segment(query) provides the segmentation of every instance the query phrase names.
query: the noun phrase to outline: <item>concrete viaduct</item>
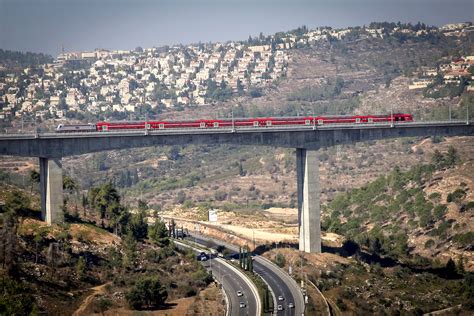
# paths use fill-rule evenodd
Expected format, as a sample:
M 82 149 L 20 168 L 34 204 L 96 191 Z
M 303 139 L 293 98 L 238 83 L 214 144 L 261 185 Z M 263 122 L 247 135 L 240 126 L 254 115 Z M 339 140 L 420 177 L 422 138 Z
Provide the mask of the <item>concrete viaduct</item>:
M 319 163 L 317 150 L 324 147 L 379 139 L 404 137 L 451 136 L 474 135 L 474 126 L 472 122 L 460 121 L 440 121 L 436 122 L 416 122 L 393 124 L 366 124 L 282 127 L 266 127 L 227 129 L 142 130 L 117 132 L 71 133 L 66 134 L 50 133 L 32 135 L 20 134 L 4 134 L 0 136 L 0 155 L 7 155 L 39 158 L 42 216 L 49 224 L 63 221 L 62 207 L 63 203 L 61 158 L 63 157 L 103 151 L 142 147 L 195 144 L 219 144 L 256 145 L 291 148 L 296 148 L 299 231 L 299 249 L 306 252 L 321 253 Z

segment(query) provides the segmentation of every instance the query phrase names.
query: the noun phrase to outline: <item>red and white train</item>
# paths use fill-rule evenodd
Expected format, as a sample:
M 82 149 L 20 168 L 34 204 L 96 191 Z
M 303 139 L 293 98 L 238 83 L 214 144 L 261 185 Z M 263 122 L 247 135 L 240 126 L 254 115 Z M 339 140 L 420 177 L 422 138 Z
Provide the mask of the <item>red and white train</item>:
M 99 122 L 95 124 L 89 123 L 90 124 L 67 125 L 61 124 L 56 128 L 56 132 L 99 132 L 130 130 L 155 130 L 178 129 L 206 129 L 256 127 L 280 127 L 303 126 L 319 126 L 327 124 L 366 124 L 387 122 L 388 123 L 410 122 L 414 120 L 411 114 L 398 113 L 391 115 L 367 115 L 345 116 L 313 116 L 291 117 L 270 117 L 226 119 L 203 119 L 193 120 L 157 121 L 153 120 L 147 121 L 135 121 Z

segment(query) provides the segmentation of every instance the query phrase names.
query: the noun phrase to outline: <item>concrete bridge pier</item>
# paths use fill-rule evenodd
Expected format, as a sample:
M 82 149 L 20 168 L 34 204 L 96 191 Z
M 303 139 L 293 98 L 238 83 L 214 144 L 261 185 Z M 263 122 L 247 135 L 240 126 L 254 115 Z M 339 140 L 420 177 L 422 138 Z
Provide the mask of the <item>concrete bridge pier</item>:
M 296 148 L 297 180 L 298 202 L 299 237 L 299 250 L 309 253 L 321 253 L 321 238 L 320 215 L 320 194 L 319 171 L 319 162 L 317 150 L 311 150 Z
M 45 158 L 39 157 L 40 173 L 40 187 L 41 201 L 42 219 L 46 221 L 49 225 L 57 223 L 63 222 L 64 218 L 63 209 L 63 183 L 61 159 L 57 158 Z

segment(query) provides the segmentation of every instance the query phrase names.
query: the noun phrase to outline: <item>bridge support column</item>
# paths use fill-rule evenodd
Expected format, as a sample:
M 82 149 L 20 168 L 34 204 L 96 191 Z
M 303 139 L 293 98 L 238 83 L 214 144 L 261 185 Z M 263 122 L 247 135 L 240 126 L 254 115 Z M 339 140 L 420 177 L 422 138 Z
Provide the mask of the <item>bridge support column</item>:
M 309 253 L 321 253 L 321 239 L 320 216 L 320 194 L 319 171 L 319 162 L 316 150 L 299 149 L 296 149 L 297 179 L 298 201 L 299 236 L 299 250 Z
M 63 184 L 61 160 L 52 158 L 43 158 L 39 157 L 40 171 L 40 187 L 41 201 L 42 219 L 46 221 L 49 225 L 61 222 L 64 220 L 63 209 Z

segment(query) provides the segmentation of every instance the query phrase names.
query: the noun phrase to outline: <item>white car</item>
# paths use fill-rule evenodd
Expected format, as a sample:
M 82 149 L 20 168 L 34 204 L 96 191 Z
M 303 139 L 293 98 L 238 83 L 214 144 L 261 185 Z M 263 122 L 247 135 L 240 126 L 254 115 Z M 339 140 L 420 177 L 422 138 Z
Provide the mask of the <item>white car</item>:
M 294 304 L 290 302 L 288 305 L 288 308 L 294 308 Z
M 282 305 L 278 305 L 277 308 L 278 311 L 282 311 L 283 310 L 283 306 Z
M 278 301 L 283 301 L 284 300 L 283 296 L 278 296 Z
M 240 302 L 240 306 L 239 304 L 240 308 L 245 308 L 246 306 L 244 302 Z
M 237 292 L 237 296 L 239 297 L 243 296 L 243 292 L 239 290 Z

